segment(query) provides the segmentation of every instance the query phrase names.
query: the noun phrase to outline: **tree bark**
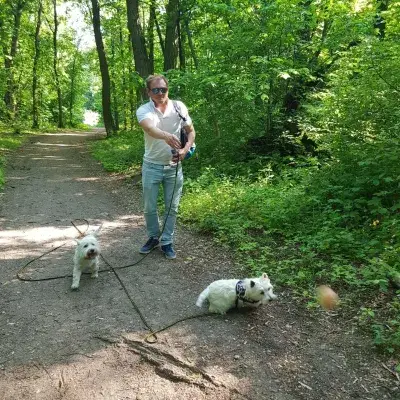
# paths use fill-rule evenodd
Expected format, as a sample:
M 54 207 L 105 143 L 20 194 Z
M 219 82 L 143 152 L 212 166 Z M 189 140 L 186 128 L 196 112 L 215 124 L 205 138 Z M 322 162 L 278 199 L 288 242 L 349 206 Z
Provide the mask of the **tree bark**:
M 39 128 L 39 121 L 38 108 L 37 103 L 38 105 L 37 92 L 37 83 L 38 79 L 37 74 L 37 68 L 40 55 L 40 38 L 41 20 L 43 8 L 42 0 L 39 0 L 38 10 L 37 15 L 37 21 L 35 33 L 35 49 L 33 65 L 33 69 L 32 76 L 33 74 L 32 89 L 32 128 L 35 129 Z
M 127 15 L 128 27 L 130 34 L 131 43 L 133 51 L 133 56 L 135 65 L 135 69 L 141 78 L 145 79 L 149 75 L 153 73 L 147 51 L 146 46 L 145 40 L 140 20 L 139 13 L 138 0 L 126 0 L 127 8 Z M 145 88 L 142 88 L 141 93 L 141 98 L 147 98 L 147 96 Z
M 99 4 L 97 0 L 91 0 L 92 6 L 92 19 L 95 38 L 96 45 L 99 61 L 102 80 L 102 101 L 103 115 L 104 123 L 107 135 L 108 136 L 112 135 L 115 130 L 114 122 L 112 117 L 111 104 L 110 76 L 105 52 L 103 42 L 100 26 L 100 9 Z
M 8 118 L 14 121 L 17 108 L 16 109 L 15 94 L 15 87 L 14 83 L 13 66 L 14 60 L 17 53 L 22 11 L 25 5 L 25 1 L 18 1 L 15 5 L 13 10 L 14 20 L 11 42 L 11 46 L 9 54 L 5 54 L 5 71 L 7 79 L 6 91 L 4 97 L 4 101 L 6 106 L 9 113 Z
M 166 10 L 167 12 L 167 22 L 165 40 L 164 68 L 164 71 L 167 71 L 171 69 L 176 69 L 177 65 L 178 51 L 178 29 L 179 7 L 179 0 L 169 0 Z

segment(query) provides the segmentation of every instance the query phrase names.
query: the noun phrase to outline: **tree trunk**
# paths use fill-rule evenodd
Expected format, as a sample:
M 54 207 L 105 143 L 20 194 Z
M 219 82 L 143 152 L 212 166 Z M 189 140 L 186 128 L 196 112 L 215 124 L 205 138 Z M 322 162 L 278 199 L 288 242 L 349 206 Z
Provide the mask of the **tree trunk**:
M 172 69 L 176 69 L 177 64 L 178 52 L 178 48 L 177 44 L 178 38 L 178 30 L 179 4 L 179 0 L 169 0 L 166 10 L 167 14 L 167 22 L 165 40 L 164 68 L 164 72 Z
M 155 13 L 154 17 L 156 28 L 158 36 L 161 49 L 163 57 L 164 59 L 165 55 L 165 46 L 160 26 L 158 22 L 156 14 Z
M 386 21 L 385 20 L 383 16 L 382 18 L 382 12 L 387 11 L 389 4 L 389 0 L 377 0 L 377 14 L 375 18 L 375 22 L 374 27 L 378 29 L 378 36 L 381 40 L 385 38 Z
M 127 124 L 127 99 L 129 88 L 127 85 L 127 79 L 126 68 L 124 48 L 124 41 L 123 30 L 121 20 L 119 20 L 119 39 L 120 57 L 122 61 L 123 59 L 122 66 L 122 77 L 123 101 L 121 117 L 122 119 L 121 124 L 123 124 L 125 132 L 128 129 Z
M 35 33 L 35 49 L 33 65 L 33 69 L 32 76 L 33 74 L 32 88 L 32 128 L 35 129 L 39 128 L 38 104 L 37 93 L 37 79 L 38 81 L 37 72 L 37 68 L 38 62 L 40 55 L 40 38 L 41 20 L 43 8 L 42 1 L 40 0 L 39 1 L 37 16 L 37 21 Z
M 149 58 L 150 68 L 153 72 L 154 70 L 154 31 L 156 15 L 155 8 L 155 2 L 156 1 L 152 0 L 150 6 L 150 13 L 148 27 L 147 31 L 149 54 Z
M 115 130 L 113 119 L 112 117 L 111 104 L 110 78 L 109 74 L 108 65 L 105 53 L 101 31 L 100 26 L 100 11 L 99 4 L 97 0 L 91 0 L 93 13 L 92 18 L 94 32 L 96 45 L 99 61 L 102 80 L 102 100 L 103 116 L 105 128 L 108 136 L 110 136 Z
M 58 70 L 58 48 L 57 44 L 58 24 L 58 19 L 56 5 L 57 7 L 56 0 L 53 0 L 54 23 L 53 40 L 53 48 L 54 52 L 53 61 L 53 67 L 57 94 L 58 106 L 58 128 L 63 128 L 64 126 L 63 120 L 62 97 L 61 89 Z
M 117 80 L 116 73 L 115 46 L 115 42 L 113 38 L 111 40 L 111 61 L 112 59 L 111 68 L 111 83 L 112 103 L 112 107 L 114 119 L 114 122 L 115 130 L 119 131 L 119 105 L 117 93 L 117 89 L 116 80 Z
M 129 103 L 129 115 L 130 129 L 132 130 L 134 129 L 135 115 L 135 105 L 134 94 L 133 73 L 133 68 L 131 64 L 129 64 L 129 95 L 128 99 Z
M 72 127 L 74 126 L 73 119 L 73 111 L 75 96 L 75 88 L 76 68 L 76 60 L 78 56 L 79 52 L 79 43 L 78 46 L 75 52 L 73 62 L 71 74 L 70 91 L 69 112 L 69 126 Z
M 16 112 L 14 76 L 13 73 L 13 65 L 15 57 L 17 52 L 20 26 L 22 13 L 25 3 L 24 1 L 18 1 L 15 6 L 13 10 L 14 20 L 11 42 L 11 46 L 9 54 L 5 54 L 5 71 L 7 79 L 6 91 L 4 97 L 4 101 L 6 106 L 9 113 L 8 118 L 14 120 Z
M 135 68 L 140 77 L 144 79 L 149 75 L 153 73 L 146 48 L 145 39 L 142 31 L 142 27 L 140 22 L 139 13 L 138 0 L 126 0 L 127 8 L 127 14 L 128 28 L 130 33 L 131 45 L 132 45 Z M 142 88 L 141 93 L 141 98 L 147 98 L 147 96 L 145 88 Z
M 186 69 L 186 61 L 184 45 L 183 46 L 184 39 L 184 35 L 181 30 L 181 13 L 179 10 L 178 12 L 177 28 L 178 46 L 179 62 L 179 66 L 180 70 L 185 71 Z
M 184 17 L 184 22 L 186 34 L 188 38 L 188 42 L 192 58 L 196 69 L 200 68 L 199 67 L 198 59 L 196 53 L 194 45 L 192 38 L 192 35 L 189 26 L 189 17 Z

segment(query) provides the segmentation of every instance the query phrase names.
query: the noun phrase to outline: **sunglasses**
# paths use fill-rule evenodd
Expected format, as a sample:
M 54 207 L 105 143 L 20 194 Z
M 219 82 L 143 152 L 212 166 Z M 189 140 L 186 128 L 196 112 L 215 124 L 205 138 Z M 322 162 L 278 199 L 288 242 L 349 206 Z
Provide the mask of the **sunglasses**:
M 168 92 L 168 88 L 152 88 L 151 91 L 153 94 L 159 94 L 161 92 L 163 94 L 167 93 Z

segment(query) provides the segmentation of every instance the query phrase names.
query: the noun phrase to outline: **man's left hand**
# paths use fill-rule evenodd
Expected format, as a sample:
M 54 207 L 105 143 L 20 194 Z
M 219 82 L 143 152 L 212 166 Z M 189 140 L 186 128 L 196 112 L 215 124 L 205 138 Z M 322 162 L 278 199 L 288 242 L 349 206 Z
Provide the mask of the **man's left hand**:
M 179 157 L 179 161 L 183 161 L 187 153 L 187 150 L 183 149 L 178 149 L 176 155 L 176 159 L 177 157 L 176 161 L 178 161 L 178 157 Z

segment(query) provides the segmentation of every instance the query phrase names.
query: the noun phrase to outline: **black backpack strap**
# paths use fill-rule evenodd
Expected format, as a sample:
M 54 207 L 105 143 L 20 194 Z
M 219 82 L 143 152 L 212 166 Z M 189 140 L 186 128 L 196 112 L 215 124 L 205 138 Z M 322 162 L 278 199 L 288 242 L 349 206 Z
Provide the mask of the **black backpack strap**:
M 175 110 L 181 119 L 185 122 L 187 121 L 187 118 L 183 117 L 180 112 L 178 108 L 178 105 L 176 101 L 172 100 L 173 105 Z

